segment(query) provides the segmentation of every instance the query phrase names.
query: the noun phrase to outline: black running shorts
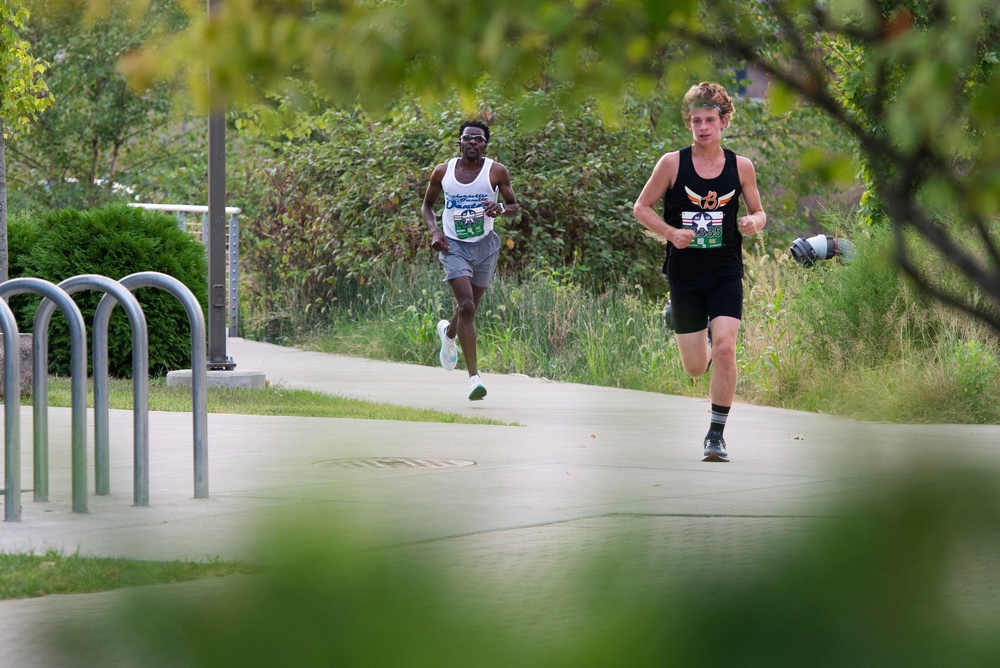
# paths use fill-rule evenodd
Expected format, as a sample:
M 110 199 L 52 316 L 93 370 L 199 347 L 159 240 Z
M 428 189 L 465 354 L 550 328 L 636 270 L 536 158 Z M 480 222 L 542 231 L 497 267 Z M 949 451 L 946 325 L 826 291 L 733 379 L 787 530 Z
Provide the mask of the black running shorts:
M 674 329 L 677 334 L 691 333 L 706 329 L 708 320 L 720 316 L 727 316 L 742 320 L 743 290 L 742 278 L 734 276 L 725 276 L 691 280 L 681 280 L 669 279 L 671 308 L 674 321 Z

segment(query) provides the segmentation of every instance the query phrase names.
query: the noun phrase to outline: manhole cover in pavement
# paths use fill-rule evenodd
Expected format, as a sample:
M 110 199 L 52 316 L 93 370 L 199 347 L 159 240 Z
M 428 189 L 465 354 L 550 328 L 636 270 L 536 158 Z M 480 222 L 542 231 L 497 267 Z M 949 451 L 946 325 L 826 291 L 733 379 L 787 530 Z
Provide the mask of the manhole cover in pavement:
M 460 467 L 475 465 L 475 462 L 467 460 L 399 458 L 386 457 L 343 459 L 327 460 L 316 462 L 318 466 L 347 469 L 430 469 Z

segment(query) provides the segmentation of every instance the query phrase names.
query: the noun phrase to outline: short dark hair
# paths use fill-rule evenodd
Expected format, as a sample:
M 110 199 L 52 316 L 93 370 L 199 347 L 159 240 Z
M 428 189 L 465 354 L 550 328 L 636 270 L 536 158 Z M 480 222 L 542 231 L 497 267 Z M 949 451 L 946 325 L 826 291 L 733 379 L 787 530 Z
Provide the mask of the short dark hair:
M 463 134 L 466 128 L 471 127 L 475 127 L 483 130 L 487 144 L 490 139 L 490 129 L 488 125 L 482 121 L 478 120 L 467 120 L 460 125 L 459 132 L 459 137 Z

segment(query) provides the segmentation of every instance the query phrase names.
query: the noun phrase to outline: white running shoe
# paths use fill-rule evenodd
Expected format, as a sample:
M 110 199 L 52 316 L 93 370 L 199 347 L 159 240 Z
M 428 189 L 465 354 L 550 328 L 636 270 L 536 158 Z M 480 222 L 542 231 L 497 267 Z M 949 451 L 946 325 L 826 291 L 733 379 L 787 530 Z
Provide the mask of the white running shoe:
M 449 325 L 449 321 L 441 319 L 435 328 L 441 340 L 441 347 L 439 355 L 441 366 L 446 370 L 452 370 L 456 367 L 458 359 L 457 354 L 457 344 L 456 339 L 452 339 L 447 336 L 446 332 Z
M 487 392 L 486 388 L 482 385 L 480 377 L 478 374 L 470 377 L 470 386 L 469 399 L 474 401 L 483 399 L 486 396 Z

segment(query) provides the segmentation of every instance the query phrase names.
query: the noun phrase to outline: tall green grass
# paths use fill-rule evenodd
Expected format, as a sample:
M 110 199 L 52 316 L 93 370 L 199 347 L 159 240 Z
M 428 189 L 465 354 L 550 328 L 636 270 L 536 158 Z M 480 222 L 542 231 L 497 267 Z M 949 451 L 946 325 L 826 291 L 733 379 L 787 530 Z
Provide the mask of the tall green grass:
M 806 271 L 796 266 L 786 254 L 775 253 L 748 272 L 751 291 L 743 336 L 747 351 L 741 364 L 761 365 L 768 368 L 745 368 L 741 391 L 753 401 L 792 408 L 819 411 L 871 420 L 916 423 L 995 423 L 1000 417 L 1000 371 L 997 364 L 998 335 L 982 324 L 921 295 L 896 270 L 891 260 L 894 240 L 886 230 L 855 229 L 858 256 L 848 265 L 828 261 Z M 916 261 L 934 272 L 957 292 L 974 290 L 960 276 L 915 239 L 907 239 Z
M 705 393 L 707 384 L 700 389 L 680 369 L 675 342 L 662 327 L 663 300 L 646 294 L 639 287 L 619 283 L 597 294 L 548 272 L 521 282 L 501 277 L 493 282 L 476 315 L 480 369 L 491 372 L 524 374 L 556 380 L 675 393 Z M 331 323 L 317 333 L 301 333 L 295 340 L 298 345 L 331 352 L 428 365 L 437 364 L 439 342 L 434 328 L 439 319 L 451 317 L 453 298 L 449 287 L 441 281 L 437 268 L 399 270 L 381 284 L 378 292 L 357 298 L 339 312 Z
M 832 223 L 847 229 L 859 248 L 851 264 L 829 260 L 807 269 L 796 264 L 785 248 L 771 249 L 763 239 L 747 248 L 744 315 L 738 346 L 738 401 L 890 422 L 989 423 L 1000 421 L 1000 347 L 994 332 L 958 313 L 923 298 L 899 276 L 891 261 L 892 239 L 886 234 L 850 226 L 850 219 L 841 218 Z M 476 318 L 480 369 L 500 373 L 517 373 L 557 380 L 691 396 L 707 396 L 708 378 L 692 380 L 683 373 L 673 336 L 662 327 L 663 297 L 624 282 L 589 287 L 567 280 L 564 272 L 546 271 L 521 281 L 499 276 L 485 295 Z M 302 346 L 333 352 L 436 366 L 437 362 L 436 322 L 451 315 L 453 299 L 436 266 L 402 268 L 344 294 L 327 322 L 301 322 L 291 340 Z M 920 262 L 943 266 L 928 250 L 914 246 Z M 961 290 L 960 277 L 947 275 L 946 280 Z

